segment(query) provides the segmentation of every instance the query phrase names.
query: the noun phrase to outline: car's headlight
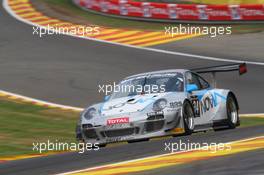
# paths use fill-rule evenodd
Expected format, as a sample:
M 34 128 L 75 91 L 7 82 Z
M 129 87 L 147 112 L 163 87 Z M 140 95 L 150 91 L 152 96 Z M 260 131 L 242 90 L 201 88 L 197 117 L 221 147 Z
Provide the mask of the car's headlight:
M 164 109 L 167 105 L 167 100 L 163 98 L 161 99 L 156 100 L 153 104 L 153 110 L 156 111 L 160 111 Z
M 88 120 L 93 119 L 91 118 L 95 117 L 96 113 L 96 109 L 94 108 L 89 108 L 84 114 L 84 118 Z

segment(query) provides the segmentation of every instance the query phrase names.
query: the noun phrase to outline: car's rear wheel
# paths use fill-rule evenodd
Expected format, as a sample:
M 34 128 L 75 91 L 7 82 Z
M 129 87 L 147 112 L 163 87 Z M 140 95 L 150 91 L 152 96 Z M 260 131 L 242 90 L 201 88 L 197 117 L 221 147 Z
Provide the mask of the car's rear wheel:
M 227 120 L 227 124 L 230 129 L 232 129 L 236 128 L 236 127 L 239 123 L 238 107 L 236 103 L 235 97 L 231 94 L 229 94 L 227 98 L 226 104 Z
M 185 135 L 189 135 L 192 134 L 195 125 L 194 124 L 194 110 L 192 105 L 189 101 L 185 101 L 183 105 L 183 119 L 184 123 Z

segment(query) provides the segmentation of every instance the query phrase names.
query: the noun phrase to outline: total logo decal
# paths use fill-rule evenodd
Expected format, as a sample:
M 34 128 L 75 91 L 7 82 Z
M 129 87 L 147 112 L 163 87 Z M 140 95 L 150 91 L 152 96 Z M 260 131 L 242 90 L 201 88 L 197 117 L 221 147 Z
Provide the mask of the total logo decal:
M 121 124 L 128 123 L 129 123 L 129 117 L 121 117 L 123 118 L 119 118 L 109 119 L 107 121 L 107 125 Z

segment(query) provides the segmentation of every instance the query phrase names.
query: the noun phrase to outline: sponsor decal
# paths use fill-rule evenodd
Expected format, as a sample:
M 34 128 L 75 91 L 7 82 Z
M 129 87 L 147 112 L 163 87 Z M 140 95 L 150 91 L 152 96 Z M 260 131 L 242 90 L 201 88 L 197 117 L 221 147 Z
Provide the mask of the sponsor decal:
M 177 5 L 175 4 L 168 4 L 169 18 L 173 19 L 177 19 L 178 17 L 177 11 L 176 8 Z
M 208 16 L 206 12 L 207 8 L 207 6 L 205 5 L 198 5 L 197 8 L 198 6 L 199 15 L 199 19 L 204 20 L 208 20 Z
M 214 104 L 213 96 L 211 95 L 209 96 L 208 96 L 202 99 L 203 100 L 198 100 L 198 98 L 195 98 L 192 100 L 194 108 L 195 114 L 198 116 L 208 111 L 216 106 L 215 102 Z
M 214 9 L 208 8 L 207 12 L 209 16 L 214 17 L 229 17 L 230 16 L 228 11 L 227 11 L 224 9 Z
M 167 15 L 168 14 L 167 9 L 159 8 L 152 8 L 151 11 L 152 14 L 165 15 Z
M 133 126 L 132 122 L 131 124 L 129 123 L 121 123 L 117 124 L 114 124 L 105 126 L 104 128 L 105 130 L 120 129 L 129 128 L 133 127 Z
M 147 113 L 147 116 L 151 116 L 162 115 L 164 114 L 163 111 L 159 111 L 155 112 L 151 112 Z
M 108 12 L 108 2 L 104 1 L 101 1 L 100 3 L 102 13 L 103 12 Z
M 221 100 L 226 100 L 226 97 L 216 92 L 208 92 L 210 93 L 206 95 L 204 94 L 209 91 L 205 91 L 204 93 L 196 95 L 198 96 L 192 96 L 192 101 L 194 108 L 195 114 L 198 118 L 199 117 L 205 113 L 218 106 L 219 103 L 218 98 L 223 99 Z
M 180 101 L 176 101 L 174 102 L 170 102 L 169 104 L 170 108 L 177 108 L 182 106 L 182 102 Z
M 240 9 L 238 5 L 232 5 L 230 6 L 231 18 L 234 20 L 240 20 L 241 18 L 240 13 Z
M 168 111 L 166 112 L 177 112 L 179 110 L 175 108 L 171 108 L 166 110 Z
M 109 119 L 107 121 L 107 125 L 120 124 L 125 123 L 129 123 L 129 117 L 121 117 L 123 118 L 119 118 Z
M 137 103 L 142 104 L 144 104 L 145 102 L 146 106 L 153 102 L 155 100 L 155 96 L 152 97 L 150 97 L 143 99 L 145 98 L 140 98 L 140 99 L 128 102 L 118 103 L 114 105 L 103 108 L 102 107 L 102 111 L 107 111 L 111 110 L 115 108 L 120 108 L 126 105 L 127 104 L 128 104 L 132 105 Z
M 128 15 L 127 2 L 125 1 L 120 1 L 119 7 L 120 9 L 120 14 L 123 15 Z
M 93 0 L 86 0 L 86 7 L 89 9 L 91 9 L 93 5 Z
M 86 8 L 111 14 L 117 14 L 127 16 L 141 17 L 159 19 L 176 19 L 199 20 L 229 20 L 263 20 L 264 16 L 263 11 L 264 7 L 262 4 L 256 5 L 199 5 L 201 4 L 195 5 L 169 4 L 165 5 L 162 3 L 137 2 L 125 0 L 119 0 L 115 1 L 107 0 L 75 0 L 75 2 L 81 6 Z
M 151 9 L 149 8 L 151 8 L 149 3 L 142 3 L 143 17 L 151 17 Z
M 177 9 L 178 15 L 183 16 L 191 16 L 195 17 L 199 16 L 199 15 L 195 9 L 185 9 L 180 7 L 178 8 Z
M 134 137 L 129 136 L 125 136 L 123 137 L 116 137 L 110 138 L 106 138 L 106 142 L 116 142 L 125 141 Z
M 130 13 L 137 13 L 141 14 L 142 12 L 142 11 L 141 7 L 131 6 L 133 5 L 127 5 L 127 11 Z M 128 16 L 130 16 L 129 14 Z M 132 15 L 131 14 L 131 16 L 132 16 Z

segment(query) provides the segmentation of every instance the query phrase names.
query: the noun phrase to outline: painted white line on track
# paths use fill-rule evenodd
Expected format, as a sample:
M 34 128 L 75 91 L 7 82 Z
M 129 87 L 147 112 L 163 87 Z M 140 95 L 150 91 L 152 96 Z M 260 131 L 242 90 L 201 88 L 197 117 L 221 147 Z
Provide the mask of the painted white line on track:
M 14 97 L 18 99 L 22 99 L 29 102 L 33 102 L 43 104 L 48 106 L 49 107 L 53 107 L 58 108 L 71 110 L 78 111 L 82 111 L 83 109 L 83 108 L 68 106 L 54 103 L 46 102 L 48 101 L 39 100 L 34 98 L 28 97 L 21 95 L 9 92 L 2 90 L 0 90 L 0 94 L 4 94 L 9 96 Z
M 240 116 L 264 116 L 264 113 L 256 113 L 254 114 L 240 114 Z
M 66 175 L 75 173 L 79 173 L 85 171 L 94 170 L 102 168 L 104 168 L 115 165 L 121 165 L 127 163 L 138 161 L 149 159 L 157 158 L 169 155 L 173 155 L 187 152 L 194 151 L 192 150 L 187 150 L 183 151 L 180 151 L 172 153 L 168 153 L 159 155 L 152 156 L 140 158 L 126 161 L 114 163 L 100 166 L 93 167 L 80 170 L 72 171 L 64 173 L 56 174 L 59 175 Z M 264 136 L 257 136 L 259 137 L 254 137 L 241 140 L 238 140 L 225 143 L 227 144 L 232 144 L 242 142 L 248 141 L 261 138 L 264 138 Z
M 259 65 L 264 66 L 264 62 L 255 62 L 243 60 L 229 59 L 215 57 L 198 55 L 194 54 L 185 53 L 181 52 L 177 52 L 166 50 L 159 49 L 153 48 L 143 47 L 135 46 L 124 44 L 107 41 L 102 40 L 93 38 L 78 36 L 67 33 L 63 35 L 73 36 L 71 37 L 73 37 L 85 39 L 94 41 L 106 43 L 111 44 L 128 47 L 142 50 L 155 52 L 157 53 L 173 55 L 178 56 L 183 56 L 189 58 L 195 58 L 203 60 L 217 61 L 222 62 L 242 63 L 246 62 L 244 63 L 255 65 Z M 43 26 L 36 24 L 30 21 L 24 19 L 19 16 L 12 11 L 8 4 L 8 0 L 3 0 L 3 6 L 8 13 L 15 18 L 20 21 L 35 27 L 43 28 Z

